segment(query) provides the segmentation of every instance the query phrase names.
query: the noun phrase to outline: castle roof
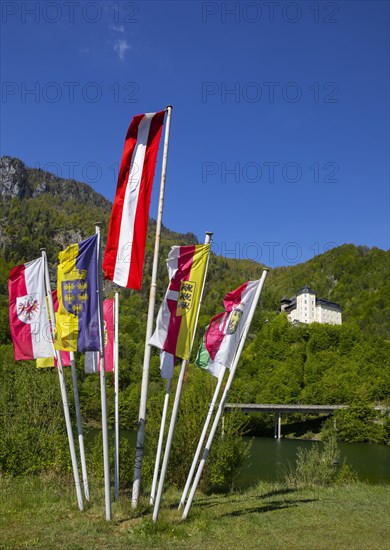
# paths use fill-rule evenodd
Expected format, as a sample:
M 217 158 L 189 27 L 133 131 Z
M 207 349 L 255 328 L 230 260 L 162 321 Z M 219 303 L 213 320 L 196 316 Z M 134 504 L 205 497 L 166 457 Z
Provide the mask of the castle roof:
M 297 296 L 301 294 L 311 294 L 315 295 L 315 293 L 309 286 L 305 285 L 302 289 L 297 292 Z
M 342 312 L 342 309 L 340 305 L 339 304 L 329 300 L 321 298 L 317 298 L 316 301 L 316 305 L 321 305 L 330 308 L 335 309 L 341 312 Z

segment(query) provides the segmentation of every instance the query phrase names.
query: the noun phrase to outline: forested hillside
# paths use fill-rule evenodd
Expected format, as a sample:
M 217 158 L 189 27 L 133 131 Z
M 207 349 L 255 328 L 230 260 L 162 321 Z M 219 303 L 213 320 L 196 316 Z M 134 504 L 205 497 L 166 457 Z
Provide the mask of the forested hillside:
M 235 402 L 302 403 L 343 403 L 356 405 L 362 426 L 367 425 L 368 406 L 390 401 L 389 330 L 390 320 L 389 251 L 345 244 L 301 264 L 271 270 L 266 281 L 258 310 L 254 319 L 229 400 Z M 8 322 L 7 282 L 10 269 L 15 265 L 38 257 L 41 247 L 46 248 L 53 278 L 55 277 L 58 251 L 93 234 L 95 221 L 101 221 L 104 241 L 112 205 L 87 185 L 71 180 L 62 180 L 46 172 L 28 168 L 19 160 L 4 156 L 0 161 L 0 193 L 2 200 L 0 211 L 0 412 L 2 419 L 1 437 L 8 442 L 0 454 L 0 469 L 12 469 L 17 463 L 8 464 L 22 452 L 23 442 L 39 433 L 43 450 L 47 444 L 45 438 L 64 437 L 52 427 L 62 414 L 56 372 L 52 369 L 39 372 L 31 361 L 14 364 Z M 143 283 L 141 292 L 120 289 L 120 419 L 124 427 L 133 429 L 137 422 L 146 319 L 154 237 L 155 222 L 150 220 Z M 210 318 L 221 310 L 224 295 L 247 280 L 259 278 L 263 266 L 253 261 L 228 259 L 212 254 L 196 340 L 196 346 Z M 314 325 L 293 327 L 279 311 L 281 297 L 293 295 L 305 285 L 309 285 L 319 296 L 340 303 L 343 310 L 343 326 Z M 81 354 L 77 359 L 83 419 L 90 424 L 98 422 L 100 417 L 99 377 L 84 374 Z M 156 309 L 166 291 L 167 277 L 164 259 L 172 245 L 195 244 L 197 240 L 194 234 L 178 234 L 163 228 Z M 151 365 L 149 407 L 161 405 L 164 385 L 159 376 L 159 361 L 157 353 L 153 352 Z M 186 384 L 187 400 L 203 384 L 207 392 L 213 389 L 214 381 L 191 365 Z M 372 422 L 362 440 L 386 442 L 389 436 L 389 425 Z M 348 432 L 346 421 L 340 424 L 340 438 L 356 440 L 360 438 Z M 113 418 L 113 389 L 109 380 L 108 385 L 110 419 Z M 105 283 L 106 297 L 113 296 L 114 284 Z M 63 457 L 49 457 L 53 461 L 67 460 L 66 445 Z

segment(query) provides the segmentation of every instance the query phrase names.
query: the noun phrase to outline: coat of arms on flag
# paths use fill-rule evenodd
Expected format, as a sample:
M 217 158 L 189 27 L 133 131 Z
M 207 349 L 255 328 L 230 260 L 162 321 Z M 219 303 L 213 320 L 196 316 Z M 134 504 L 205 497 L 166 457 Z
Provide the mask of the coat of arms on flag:
M 236 309 L 233 309 L 229 316 L 227 320 L 227 327 L 225 331 L 225 334 L 230 335 L 235 333 L 239 324 L 243 314 L 243 310 L 239 308 L 234 308 Z
M 16 310 L 18 318 L 23 322 L 27 324 L 31 324 L 35 322 L 39 319 L 40 313 L 40 306 L 38 294 L 31 294 L 16 298 Z
M 178 301 L 177 303 L 176 316 L 181 316 L 186 315 L 190 311 L 192 304 L 196 286 L 196 282 L 186 281 L 182 281 L 180 288 Z
M 87 294 L 88 285 L 87 281 L 78 278 L 78 279 L 62 281 L 62 291 L 63 303 L 67 311 L 75 315 L 79 315 L 84 308 L 88 300 L 88 292 Z M 79 277 L 79 274 L 76 275 Z

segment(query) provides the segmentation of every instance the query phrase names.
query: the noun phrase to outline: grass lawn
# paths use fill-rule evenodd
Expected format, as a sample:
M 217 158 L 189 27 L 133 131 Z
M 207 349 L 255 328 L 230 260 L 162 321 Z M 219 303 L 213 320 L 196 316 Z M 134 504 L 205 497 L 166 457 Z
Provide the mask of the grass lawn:
M 183 522 L 177 509 L 180 493 L 172 488 L 164 494 L 158 522 L 153 524 L 146 496 L 137 512 L 131 509 L 130 496 L 126 494 L 113 504 L 113 522 L 105 522 L 103 487 L 91 484 L 92 499 L 83 513 L 78 511 L 74 489 L 70 481 L 35 478 L 0 479 L 1 504 L 0 509 L 0 550 L 39 549 L 46 550 L 62 548 L 73 550 L 148 548 L 242 549 L 261 548 L 266 550 L 287 549 L 312 550 L 317 549 L 390 550 L 390 486 L 358 484 L 316 489 L 287 489 L 279 484 L 263 483 L 242 493 L 236 492 L 226 495 L 204 495 L 197 492 L 187 521 Z

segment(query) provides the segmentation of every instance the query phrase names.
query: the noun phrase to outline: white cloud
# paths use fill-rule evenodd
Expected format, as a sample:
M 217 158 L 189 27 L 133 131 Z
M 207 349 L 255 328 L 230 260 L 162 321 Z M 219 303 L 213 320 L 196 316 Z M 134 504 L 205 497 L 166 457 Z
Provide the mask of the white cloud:
M 111 28 L 111 30 L 117 32 L 122 32 L 122 34 L 125 30 L 124 25 L 120 25 L 118 26 L 112 25 Z
M 115 52 L 118 54 L 119 58 L 123 61 L 125 57 L 126 51 L 132 49 L 126 39 L 117 39 L 113 47 Z

